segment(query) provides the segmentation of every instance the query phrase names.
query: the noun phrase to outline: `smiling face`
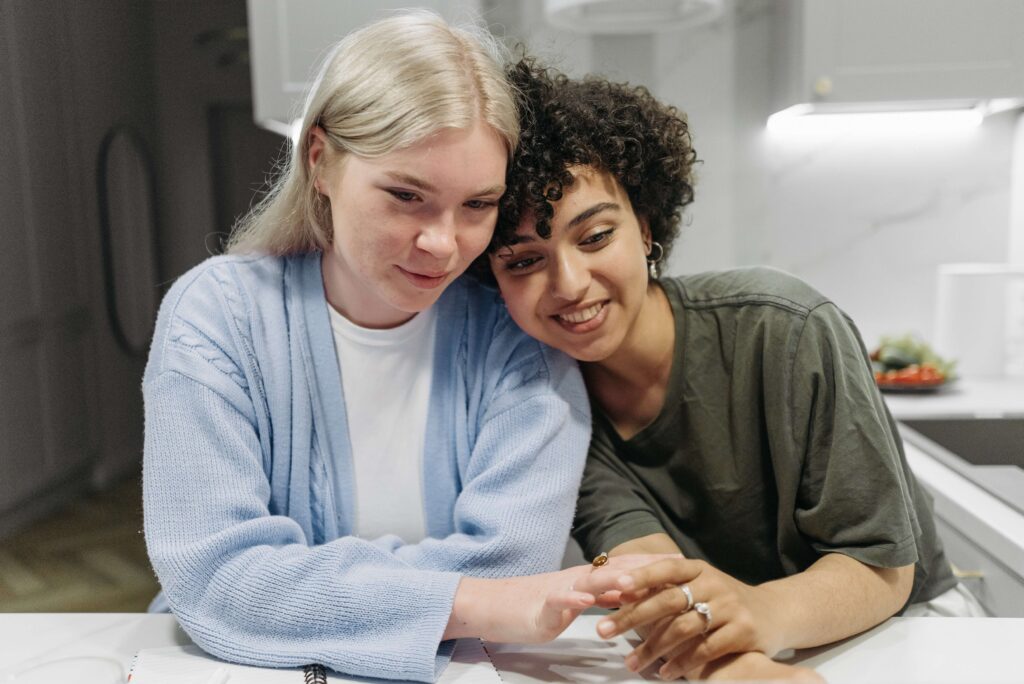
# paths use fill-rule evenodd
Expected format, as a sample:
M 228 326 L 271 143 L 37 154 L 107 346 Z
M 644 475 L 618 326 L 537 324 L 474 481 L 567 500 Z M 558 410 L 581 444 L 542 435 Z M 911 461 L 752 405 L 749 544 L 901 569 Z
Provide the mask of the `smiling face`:
M 500 247 L 490 255 L 491 265 L 510 314 L 520 327 L 531 336 L 582 361 L 599 362 L 607 359 L 620 349 L 632 330 L 647 297 L 648 281 L 646 258 L 650 234 L 634 212 L 627 193 L 612 175 L 585 167 L 570 168 L 576 181 L 565 189 L 561 200 L 553 204 L 552 233 L 550 239 L 542 239 L 535 233 L 533 216 L 528 216 L 516 230 L 517 242 L 509 247 Z
M 379 328 L 395 327 L 433 304 L 447 286 L 488 246 L 497 219 L 497 202 L 503 192 L 507 154 L 504 140 L 488 125 L 478 121 L 469 129 L 446 128 L 411 146 L 371 160 L 350 154 L 338 159 L 322 159 L 328 144 L 322 131 L 314 130 L 308 160 L 315 173 L 317 190 L 330 201 L 333 242 L 323 257 L 324 283 L 329 303 L 357 325 Z

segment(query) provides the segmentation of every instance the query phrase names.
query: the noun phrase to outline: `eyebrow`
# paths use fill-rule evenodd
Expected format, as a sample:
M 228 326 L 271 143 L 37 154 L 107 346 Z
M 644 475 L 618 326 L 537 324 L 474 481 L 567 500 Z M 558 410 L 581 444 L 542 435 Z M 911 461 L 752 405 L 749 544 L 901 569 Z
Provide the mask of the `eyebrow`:
M 423 191 L 434 193 L 440 192 L 437 187 L 424 179 L 397 171 L 389 171 L 384 174 L 395 181 Z M 496 194 L 503 194 L 506 188 L 504 184 L 498 184 L 483 189 L 471 195 L 474 197 Z
M 617 211 L 622 208 L 619 204 L 612 202 L 600 202 L 586 209 L 578 214 L 568 222 L 566 228 L 573 228 L 584 222 L 590 218 L 602 212 L 610 210 Z M 516 235 L 514 239 L 509 243 L 510 246 L 523 243 L 534 242 L 536 239 L 533 235 L 527 234 L 525 235 Z
M 613 210 L 617 211 L 621 208 L 619 204 L 612 202 L 602 202 L 592 206 L 576 215 L 567 225 L 568 228 L 573 228 L 597 214 L 607 210 Z

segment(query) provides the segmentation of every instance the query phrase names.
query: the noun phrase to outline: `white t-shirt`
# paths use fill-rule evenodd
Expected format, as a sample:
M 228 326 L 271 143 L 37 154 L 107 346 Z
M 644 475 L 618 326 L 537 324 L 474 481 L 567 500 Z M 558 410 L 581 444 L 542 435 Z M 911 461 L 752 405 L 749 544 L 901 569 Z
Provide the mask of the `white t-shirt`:
M 354 534 L 365 539 L 373 539 L 388 534 L 396 534 L 408 543 L 420 542 L 426 535 L 423 493 L 422 462 L 433 367 L 436 315 L 432 307 L 396 328 L 382 330 L 359 327 L 329 306 L 335 346 L 340 366 L 354 465 L 356 501 Z

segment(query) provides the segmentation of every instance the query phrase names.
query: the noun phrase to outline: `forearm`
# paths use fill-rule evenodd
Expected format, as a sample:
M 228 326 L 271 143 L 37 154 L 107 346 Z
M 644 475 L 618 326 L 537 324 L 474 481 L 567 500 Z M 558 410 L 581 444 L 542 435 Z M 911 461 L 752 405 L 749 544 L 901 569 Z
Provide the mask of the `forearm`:
M 679 547 L 668 535 L 662 532 L 637 538 L 618 545 L 609 551 L 610 557 L 634 554 L 681 554 Z
M 778 649 L 811 647 L 833 642 L 861 632 L 878 624 L 899 611 L 909 596 L 913 581 L 914 567 L 888 568 L 874 568 L 842 554 L 827 554 L 801 573 L 760 585 L 758 589 L 771 604 L 779 640 Z

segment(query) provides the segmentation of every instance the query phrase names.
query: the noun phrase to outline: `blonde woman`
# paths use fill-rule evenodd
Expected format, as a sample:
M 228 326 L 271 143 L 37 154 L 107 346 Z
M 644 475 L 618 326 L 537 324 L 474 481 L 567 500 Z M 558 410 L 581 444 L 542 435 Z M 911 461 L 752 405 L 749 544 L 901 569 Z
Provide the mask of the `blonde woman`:
M 277 668 L 317 662 L 353 675 L 431 682 L 445 667 L 454 637 L 479 636 L 502 642 L 553 639 L 593 597 L 570 589 L 585 567 L 555 572 L 565 546 L 589 437 L 586 393 L 574 363 L 525 336 L 509 318 L 494 293 L 458 277 L 490 242 L 509 156 L 518 141 L 517 111 L 490 38 L 480 32 L 452 27 L 430 13 L 414 12 L 388 18 L 347 36 L 329 57 L 309 97 L 298 142 L 275 188 L 232 238 L 228 255 L 210 259 L 180 278 L 163 301 L 144 381 L 146 424 L 144 491 L 146 541 L 164 592 L 152 608 L 170 608 L 197 645 L 225 659 Z

